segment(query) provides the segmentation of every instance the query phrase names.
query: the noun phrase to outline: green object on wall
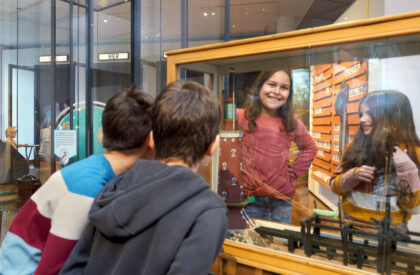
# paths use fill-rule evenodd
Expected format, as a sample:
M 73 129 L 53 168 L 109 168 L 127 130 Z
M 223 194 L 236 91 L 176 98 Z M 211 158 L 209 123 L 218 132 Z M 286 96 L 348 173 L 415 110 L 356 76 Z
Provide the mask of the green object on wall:
M 70 164 L 75 161 L 86 158 L 86 108 L 84 103 L 80 103 L 78 107 L 73 109 L 73 129 L 77 130 L 78 155 L 71 158 Z M 93 105 L 92 117 L 93 119 L 93 154 L 101 154 L 105 153 L 106 149 L 102 146 L 102 125 L 101 121 L 103 110 L 104 112 L 105 103 L 99 102 L 94 102 Z M 70 113 L 69 109 L 65 109 L 62 113 L 58 118 L 58 123 L 56 129 L 61 130 L 69 128 L 70 122 Z

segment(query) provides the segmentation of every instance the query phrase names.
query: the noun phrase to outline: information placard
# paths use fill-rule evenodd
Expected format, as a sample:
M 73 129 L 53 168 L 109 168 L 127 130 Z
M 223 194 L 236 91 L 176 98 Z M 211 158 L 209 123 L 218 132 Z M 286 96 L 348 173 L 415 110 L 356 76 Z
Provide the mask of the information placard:
M 54 152 L 57 157 L 63 165 L 66 165 L 73 156 L 76 156 L 77 152 L 77 131 L 75 130 L 55 130 L 54 133 Z

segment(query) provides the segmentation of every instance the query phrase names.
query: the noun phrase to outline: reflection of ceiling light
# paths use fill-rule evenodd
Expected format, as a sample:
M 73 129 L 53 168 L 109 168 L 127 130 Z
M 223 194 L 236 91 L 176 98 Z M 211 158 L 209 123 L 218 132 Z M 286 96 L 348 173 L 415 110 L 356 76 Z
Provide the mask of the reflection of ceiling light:
M 266 9 L 264 8 L 262 8 L 262 10 L 264 13 Z
M 214 16 L 215 14 L 215 12 L 212 12 L 211 15 Z
M 244 15 L 248 15 L 248 11 L 246 11 L 245 10 Z
M 345 17 L 344 20 L 347 20 L 348 18 L 349 17 Z
M 236 25 L 232 25 L 232 28 L 236 28 Z
M 206 12 L 203 13 L 204 16 L 208 16 L 208 13 Z
M 106 19 L 103 20 L 105 24 L 106 23 L 109 21 Z
M 160 37 L 160 33 L 159 33 L 155 35 L 157 36 L 155 37 Z

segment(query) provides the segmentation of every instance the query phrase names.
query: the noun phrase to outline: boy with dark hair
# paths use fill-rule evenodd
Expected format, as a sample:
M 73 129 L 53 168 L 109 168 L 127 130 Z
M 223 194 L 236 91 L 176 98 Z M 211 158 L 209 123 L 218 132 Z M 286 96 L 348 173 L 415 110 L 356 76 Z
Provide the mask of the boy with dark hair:
M 152 125 L 157 161 L 138 160 L 133 168 L 109 182 L 98 195 L 89 214 L 90 222 L 59 274 L 192 274 L 207 274 L 222 245 L 227 227 L 227 211 L 223 201 L 196 172 L 200 165 L 208 163 L 214 151 L 218 148 L 219 138 L 218 134 L 221 115 L 219 104 L 214 93 L 197 83 L 176 81 L 168 86 L 157 98 L 152 113 Z
M 154 155 L 151 134 L 151 122 L 150 115 L 154 99 L 134 86 L 129 89 L 116 94 L 108 101 L 102 116 L 104 139 L 103 145 L 108 150 L 102 155 L 94 155 L 55 172 L 46 182 L 25 204 L 13 221 L 2 244 L 0 254 L 0 274 L 57 274 L 64 263 L 88 222 L 88 212 L 97 193 L 111 178 L 127 170 L 140 158 L 146 158 L 153 159 Z

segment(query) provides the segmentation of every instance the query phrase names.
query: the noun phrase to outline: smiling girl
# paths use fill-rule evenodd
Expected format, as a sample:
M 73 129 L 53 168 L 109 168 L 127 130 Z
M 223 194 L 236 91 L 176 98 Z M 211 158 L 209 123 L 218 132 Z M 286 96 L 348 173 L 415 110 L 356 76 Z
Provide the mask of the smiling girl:
M 243 185 L 248 196 L 255 196 L 255 202 L 246 206 L 246 211 L 251 217 L 291 224 L 291 200 L 294 196 L 296 188 L 296 179 L 306 173 L 316 153 L 316 146 L 304 125 L 293 112 L 292 103 L 293 96 L 292 83 L 289 70 L 285 69 L 275 69 L 270 71 L 264 71 L 260 73 L 250 95 L 246 98 L 243 109 L 237 109 L 238 124 L 244 131 L 242 146 L 243 161 L 242 159 Z M 291 165 L 289 161 L 289 151 L 292 142 L 295 142 L 299 150 L 297 157 Z
M 390 204 L 392 222 L 395 227 L 401 227 L 411 216 L 415 209 L 420 203 L 420 185 L 418 169 L 419 168 L 420 142 L 416 133 L 411 106 L 407 97 L 402 93 L 395 91 L 379 91 L 368 93 L 361 101 L 359 107 L 360 127 L 353 140 L 348 146 L 338 167 L 331 181 L 331 189 L 337 194 L 343 196 L 342 208 L 348 218 L 363 222 L 369 222 L 373 218 L 380 220 L 385 216 L 384 208 L 387 197 Z M 389 162 L 390 166 L 386 167 L 387 155 L 391 156 Z M 408 192 L 407 196 L 402 196 L 403 192 Z M 390 172 L 386 173 L 387 167 Z

